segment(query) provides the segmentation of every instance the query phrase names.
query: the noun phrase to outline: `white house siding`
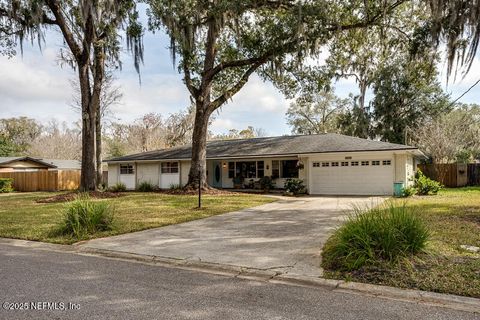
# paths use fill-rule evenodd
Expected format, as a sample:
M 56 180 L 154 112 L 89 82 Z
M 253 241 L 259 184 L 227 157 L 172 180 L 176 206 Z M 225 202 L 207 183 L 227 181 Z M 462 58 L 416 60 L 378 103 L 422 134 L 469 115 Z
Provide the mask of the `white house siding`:
M 309 157 L 300 157 L 299 159 L 303 165 L 303 169 L 300 169 L 299 172 L 299 179 L 303 180 L 304 185 L 307 187 L 307 193 L 309 190 L 308 191 L 309 181 Z
M 112 186 L 118 183 L 119 181 L 119 165 L 117 164 L 108 163 L 108 186 Z
M 185 160 L 187 161 L 180 161 L 180 182 L 181 186 L 183 186 L 187 184 L 188 180 L 188 176 L 190 169 L 191 165 L 191 161 L 189 160 Z
M 149 162 L 147 163 L 137 163 L 137 186 L 143 182 L 147 182 L 154 186 L 158 186 L 159 182 L 159 166 L 160 166 L 159 162 Z
M 406 154 L 396 154 L 394 155 L 395 169 L 395 182 L 403 183 L 407 184 L 407 172 L 406 168 L 407 156 Z
M 344 153 L 313 155 L 307 161 L 309 181 L 309 192 L 312 194 L 364 195 L 391 195 L 393 192 L 393 185 L 395 173 L 394 156 L 392 152 L 354 152 L 350 153 Z M 373 165 L 372 161 L 380 161 L 380 165 Z M 390 165 L 384 165 L 382 161 L 390 161 Z M 368 165 L 362 166 L 362 161 L 368 162 Z M 342 166 L 342 162 L 348 162 L 348 166 Z M 358 162 L 358 166 L 352 166 L 352 162 Z M 338 166 L 333 166 L 333 163 L 338 164 Z
M 410 186 L 414 183 L 413 179 L 415 172 L 415 163 L 414 159 L 411 155 L 407 155 L 406 160 L 406 186 Z

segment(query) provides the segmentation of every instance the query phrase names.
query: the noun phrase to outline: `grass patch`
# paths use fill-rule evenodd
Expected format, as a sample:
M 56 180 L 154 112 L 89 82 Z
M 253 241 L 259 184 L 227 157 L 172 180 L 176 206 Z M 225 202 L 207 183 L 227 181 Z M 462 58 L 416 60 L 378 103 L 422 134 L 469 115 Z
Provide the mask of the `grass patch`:
M 275 201 L 274 199 L 258 195 L 243 194 L 227 195 L 203 195 L 201 210 L 196 209 L 198 198 L 194 195 L 175 195 L 159 193 L 151 193 L 129 192 L 122 197 L 97 200 L 92 201 L 99 202 L 104 201 L 115 207 L 115 219 L 110 230 L 99 231 L 92 234 L 84 234 L 78 239 L 72 235 L 58 233 L 58 225 L 63 219 L 63 213 L 66 203 L 36 203 L 41 199 L 64 193 L 33 192 L 35 193 L 22 193 L 0 194 L 0 237 L 14 238 L 55 243 L 70 244 L 82 240 L 121 234 L 190 221 L 228 212 L 256 206 Z
M 431 235 L 426 248 L 426 252 L 413 256 L 398 259 L 394 262 L 390 262 L 378 260 L 376 263 L 365 265 L 355 270 L 342 270 L 325 265 L 325 276 L 329 278 L 342 279 L 353 281 L 379 284 L 399 287 L 454 294 L 480 298 L 480 254 L 468 252 L 459 246 L 464 245 L 470 245 L 480 247 L 480 187 L 467 187 L 469 188 L 447 189 L 442 190 L 435 196 L 414 197 L 407 200 L 393 200 L 399 205 L 406 203 L 407 208 L 412 208 L 428 227 Z

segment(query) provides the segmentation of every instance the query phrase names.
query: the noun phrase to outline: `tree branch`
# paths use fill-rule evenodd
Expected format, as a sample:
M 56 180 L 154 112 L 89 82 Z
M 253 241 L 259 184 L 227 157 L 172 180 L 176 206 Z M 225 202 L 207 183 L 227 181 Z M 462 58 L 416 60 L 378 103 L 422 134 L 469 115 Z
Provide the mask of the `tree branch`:
M 183 65 L 184 77 L 185 83 L 190 93 L 195 99 L 197 98 L 199 93 L 199 89 L 194 86 L 191 77 L 191 72 L 185 60 L 184 60 L 182 64 Z
M 75 58 L 78 60 L 80 59 L 82 52 L 80 47 L 75 40 L 72 31 L 68 27 L 64 17 L 61 12 L 61 8 L 56 0 L 45 0 L 48 6 L 52 12 L 55 17 L 57 24 L 61 30 L 65 40 Z
M 383 16 L 386 13 L 390 12 L 395 9 L 402 4 L 408 0 L 398 0 L 386 9 L 387 10 L 382 10 L 371 18 L 368 18 L 368 15 L 366 21 L 362 21 L 355 23 L 347 25 L 337 25 L 333 24 L 329 27 L 326 29 L 329 31 L 343 31 L 360 28 L 364 28 L 373 25 L 377 24 L 377 20 Z
M 264 61 L 259 61 L 254 64 L 246 71 L 238 82 L 232 87 L 226 91 L 220 96 L 213 101 L 209 106 L 208 111 L 211 113 L 221 106 L 224 103 L 239 91 L 247 82 L 251 74 L 257 70 L 262 64 L 266 62 L 266 58 Z

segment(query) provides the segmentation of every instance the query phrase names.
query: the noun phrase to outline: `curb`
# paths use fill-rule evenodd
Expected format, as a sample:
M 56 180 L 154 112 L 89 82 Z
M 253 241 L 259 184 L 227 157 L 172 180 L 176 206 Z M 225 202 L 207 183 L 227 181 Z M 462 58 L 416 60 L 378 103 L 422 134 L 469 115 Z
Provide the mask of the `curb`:
M 364 294 L 387 299 L 418 303 L 439 307 L 480 314 L 480 299 L 411 289 L 405 289 L 393 287 L 321 278 L 317 277 L 288 274 L 283 274 L 275 271 L 258 269 L 199 261 L 192 261 L 170 257 L 154 256 L 85 247 L 76 245 L 69 245 L 53 244 L 24 240 L 0 238 L 0 244 L 44 250 L 103 257 L 113 259 L 166 267 L 172 267 L 181 269 L 231 277 L 242 279 L 260 281 L 278 284 L 308 287 L 319 287 L 332 291 L 356 294 Z

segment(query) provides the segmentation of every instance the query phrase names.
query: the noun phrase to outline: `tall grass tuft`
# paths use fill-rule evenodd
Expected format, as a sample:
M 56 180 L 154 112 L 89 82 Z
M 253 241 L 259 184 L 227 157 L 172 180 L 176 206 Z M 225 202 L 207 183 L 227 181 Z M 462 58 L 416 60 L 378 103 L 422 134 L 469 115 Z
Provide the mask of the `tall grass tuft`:
M 404 204 L 400 206 L 392 203 L 368 210 L 356 208 L 345 224 L 339 228 L 327 242 L 322 253 L 322 266 L 328 270 L 349 271 L 358 269 L 366 265 L 374 265 L 380 262 L 391 262 L 403 257 L 423 251 L 429 238 L 429 232 L 423 221 L 419 217 L 412 208 L 408 207 Z
M 138 187 L 137 190 L 141 192 L 153 192 L 156 188 L 156 186 L 147 181 L 143 181 L 145 182 L 141 182 Z
M 114 218 L 114 209 L 107 201 L 94 201 L 90 199 L 88 195 L 80 195 L 73 201 L 66 205 L 63 214 L 63 219 L 61 227 L 61 233 L 71 235 L 77 238 L 81 238 L 89 234 L 93 234 L 97 232 L 111 230 Z

